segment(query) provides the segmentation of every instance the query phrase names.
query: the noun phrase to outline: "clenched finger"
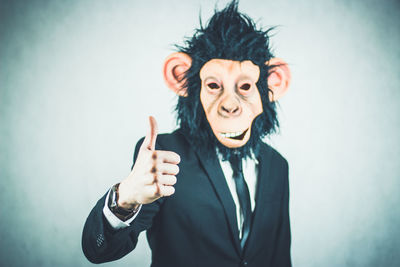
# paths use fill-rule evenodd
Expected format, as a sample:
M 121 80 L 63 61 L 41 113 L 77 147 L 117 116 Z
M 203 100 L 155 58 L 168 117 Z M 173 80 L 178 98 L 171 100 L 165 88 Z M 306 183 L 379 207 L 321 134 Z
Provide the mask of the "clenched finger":
M 177 175 L 179 173 L 179 169 L 178 165 L 169 163 L 160 163 L 155 167 L 157 172 L 162 174 Z
M 177 181 L 177 180 L 176 176 L 172 175 L 159 175 L 161 176 L 157 177 L 157 181 L 159 184 L 168 185 L 174 185 Z
M 167 151 L 157 150 L 153 155 L 152 159 L 157 159 L 158 162 L 164 162 L 168 163 L 177 164 L 180 162 L 180 156 L 176 153 L 171 151 Z
M 169 196 L 173 194 L 174 194 L 175 190 L 176 189 L 172 186 L 160 185 L 158 185 L 159 187 L 159 191 L 161 196 Z

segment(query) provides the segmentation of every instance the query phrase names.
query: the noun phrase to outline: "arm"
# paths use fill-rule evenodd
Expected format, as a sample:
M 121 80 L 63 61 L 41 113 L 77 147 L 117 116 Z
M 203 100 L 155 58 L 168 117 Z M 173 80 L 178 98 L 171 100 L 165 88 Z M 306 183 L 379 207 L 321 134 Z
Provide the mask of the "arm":
M 179 170 L 177 165 L 180 160 L 179 155 L 173 152 L 155 150 L 155 145 L 157 133 L 155 120 L 150 118 L 151 130 L 144 140 L 140 140 L 136 146 L 135 150 L 133 167 L 129 176 L 120 183 L 119 190 L 118 206 L 126 209 L 130 209 L 137 205 L 142 205 L 140 212 L 130 225 L 126 227 L 118 229 L 114 229 L 106 219 L 103 210 L 107 194 L 100 199 L 92 210 L 87 219 L 83 230 L 82 239 L 82 245 L 83 251 L 88 260 L 94 263 L 101 263 L 116 260 L 122 257 L 134 249 L 136 246 L 140 232 L 151 228 L 153 217 L 156 215 L 163 200 L 161 197 L 168 196 L 174 193 L 175 176 Z
M 131 251 L 136 247 L 139 233 L 144 230 L 149 228 L 151 226 L 151 222 L 145 222 L 133 223 L 121 229 L 114 229 L 107 220 L 103 212 L 105 202 L 108 194 L 106 194 L 100 199 L 90 213 L 87 219 L 83 230 L 82 239 L 82 248 L 87 259 L 93 263 L 101 263 L 116 260 L 122 257 Z M 136 146 L 134 156 L 134 163 L 136 160 L 142 140 L 140 140 Z M 156 213 L 158 208 L 155 204 L 152 210 Z

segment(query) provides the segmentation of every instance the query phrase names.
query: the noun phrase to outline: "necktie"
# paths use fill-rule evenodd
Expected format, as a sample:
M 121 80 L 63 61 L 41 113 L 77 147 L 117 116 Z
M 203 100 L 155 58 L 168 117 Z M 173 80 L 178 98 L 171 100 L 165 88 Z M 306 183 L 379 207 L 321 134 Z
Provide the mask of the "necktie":
M 240 244 L 243 251 L 245 244 L 250 232 L 251 222 L 252 218 L 252 214 L 250 198 L 248 187 L 244 178 L 242 170 L 242 159 L 237 156 L 238 155 L 234 155 L 229 159 L 230 163 L 233 170 L 233 177 L 236 185 L 236 189 L 238 196 L 241 210 L 244 218 L 242 228 L 242 236 Z

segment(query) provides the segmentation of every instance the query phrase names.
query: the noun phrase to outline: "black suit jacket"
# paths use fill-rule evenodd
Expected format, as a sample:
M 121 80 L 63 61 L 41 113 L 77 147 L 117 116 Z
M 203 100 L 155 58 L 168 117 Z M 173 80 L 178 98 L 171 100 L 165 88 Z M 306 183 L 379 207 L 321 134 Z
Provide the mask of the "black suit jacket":
M 141 211 L 129 227 L 115 231 L 110 227 L 102 212 L 106 195 L 98 201 L 88 217 L 83 230 L 82 244 L 84 253 L 91 262 L 98 263 L 119 259 L 134 249 L 141 231 L 147 230 L 147 237 L 152 253 L 152 266 L 195 267 L 223 267 L 244 266 L 259 267 L 263 266 L 280 267 L 291 266 L 290 249 L 291 240 L 289 218 L 288 163 L 282 156 L 268 145 L 262 144 L 259 159 L 259 170 L 256 194 L 256 203 L 251 231 L 244 250 L 240 250 L 239 235 L 237 225 L 235 205 L 217 157 L 211 157 L 198 151 L 194 151 L 185 138 L 181 131 L 177 130 L 171 134 L 164 134 L 157 137 L 156 149 L 175 151 L 181 156 L 180 171 L 178 175 L 175 194 L 142 206 Z M 143 138 L 137 144 L 134 156 L 135 161 Z

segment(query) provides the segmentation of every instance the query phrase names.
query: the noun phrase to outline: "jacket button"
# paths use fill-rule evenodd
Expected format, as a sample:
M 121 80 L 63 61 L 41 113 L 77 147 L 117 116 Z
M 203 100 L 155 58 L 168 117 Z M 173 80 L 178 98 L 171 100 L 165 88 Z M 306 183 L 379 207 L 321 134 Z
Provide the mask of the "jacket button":
M 103 245 L 104 239 L 104 235 L 102 234 L 98 234 L 96 241 L 97 246 L 100 247 Z
M 245 267 L 248 266 L 248 262 L 244 260 L 242 260 L 241 265 L 241 267 Z

